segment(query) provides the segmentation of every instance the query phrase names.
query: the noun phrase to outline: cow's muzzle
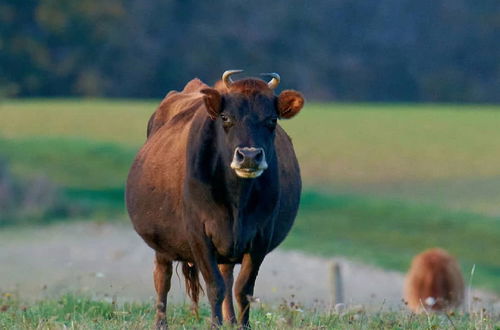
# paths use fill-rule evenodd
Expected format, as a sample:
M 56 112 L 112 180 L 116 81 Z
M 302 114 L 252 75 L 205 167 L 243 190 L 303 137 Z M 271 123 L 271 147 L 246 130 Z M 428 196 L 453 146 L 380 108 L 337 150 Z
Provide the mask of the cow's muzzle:
M 244 148 L 236 147 L 234 154 L 233 159 L 230 166 L 236 173 L 239 177 L 244 178 L 255 178 L 259 177 L 268 166 L 266 160 L 265 153 L 263 148 L 245 147 Z

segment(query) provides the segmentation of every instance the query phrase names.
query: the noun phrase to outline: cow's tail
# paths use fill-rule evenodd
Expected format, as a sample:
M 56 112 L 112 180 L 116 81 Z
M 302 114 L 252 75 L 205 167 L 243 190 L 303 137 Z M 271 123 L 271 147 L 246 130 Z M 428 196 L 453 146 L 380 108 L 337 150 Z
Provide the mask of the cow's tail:
M 204 292 L 200 284 L 199 277 L 199 271 L 196 265 L 186 262 L 182 262 L 182 271 L 185 279 L 185 283 L 186 291 L 188 295 L 191 299 L 193 304 L 192 305 L 192 309 L 195 314 L 198 315 L 198 305 L 200 292 Z

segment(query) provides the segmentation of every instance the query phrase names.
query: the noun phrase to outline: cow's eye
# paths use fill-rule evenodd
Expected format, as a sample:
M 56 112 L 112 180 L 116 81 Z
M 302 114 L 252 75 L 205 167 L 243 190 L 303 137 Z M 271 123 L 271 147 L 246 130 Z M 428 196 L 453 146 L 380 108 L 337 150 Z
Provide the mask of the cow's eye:
M 233 123 L 230 117 L 225 114 L 221 114 L 220 116 L 224 126 L 225 127 L 227 128 L 233 125 Z
M 277 122 L 277 118 L 271 118 L 266 121 L 266 126 L 271 129 L 274 129 L 276 126 Z

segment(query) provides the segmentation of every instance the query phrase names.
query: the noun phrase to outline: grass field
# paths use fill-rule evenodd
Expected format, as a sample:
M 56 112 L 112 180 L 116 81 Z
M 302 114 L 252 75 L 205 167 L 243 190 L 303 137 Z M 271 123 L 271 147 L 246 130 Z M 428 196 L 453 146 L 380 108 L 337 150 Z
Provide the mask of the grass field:
M 341 254 L 386 267 L 404 271 L 413 255 L 427 247 L 442 246 L 457 255 L 466 273 L 476 263 L 475 285 L 500 292 L 500 183 L 500 106 L 328 104 L 311 104 L 296 119 L 281 122 L 292 137 L 302 168 L 305 191 L 297 224 L 284 246 L 326 255 Z M 146 123 L 158 101 L 61 100 L 4 101 L 0 106 L 0 155 L 7 159 L 14 173 L 24 179 L 43 174 L 59 185 L 68 199 L 92 209 L 92 218 L 124 218 L 123 187 L 128 169 L 137 149 L 144 141 Z
M 454 105 L 425 105 L 313 104 L 307 106 L 297 118 L 281 122 L 293 138 L 306 184 L 334 192 L 362 194 L 442 205 L 448 208 L 460 209 L 500 216 L 500 124 L 500 106 Z M 65 144 L 80 143 L 77 147 L 83 148 L 82 144 L 96 142 L 113 144 L 132 153 L 144 142 L 146 123 L 159 101 L 57 100 L 23 100 L 3 102 L 0 106 L 0 137 L 28 142 L 44 140 L 49 146 L 53 143 Z M 78 167 L 77 160 L 83 159 L 75 159 L 72 164 Z M 54 138 L 62 141 L 56 142 L 47 139 Z
M 4 293 L 0 300 L 0 328 L 7 329 L 151 329 L 154 318 L 153 310 L 150 303 L 116 305 L 114 302 L 95 301 L 85 296 L 69 294 L 56 299 L 48 299 L 33 303 L 26 304 L 16 298 Z M 367 313 L 362 310 L 356 309 L 340 313 L 333 313 L 303 310 L 299 307 L 289 303 L 277 307 L 257 306 L 251 310 L 251 321 L 254 329 L 499 329 L 500 321 L 497 316 L 477 313 L 468 314 L 454 313 L 448 315 L 428 314 L 417 315 L 404 311 L 381 311 L 377 313 Z M 174 329 L 205 329 L 210 326 L 209 311 L 204 305 L 201 309 L 199 318 L 194 317 L 187 306 L 169 306 L 167 314 L 170 327 Z M 225 326 L 224 328 L 231 329 L 236 327 Z

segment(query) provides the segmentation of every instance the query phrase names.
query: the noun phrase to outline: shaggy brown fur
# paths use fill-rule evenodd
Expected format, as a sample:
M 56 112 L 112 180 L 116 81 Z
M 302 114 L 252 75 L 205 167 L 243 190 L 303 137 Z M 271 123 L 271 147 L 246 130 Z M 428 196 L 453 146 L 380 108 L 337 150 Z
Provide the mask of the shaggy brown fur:
M 464 296 L 464 283 L 460 268 L 456 260 L 444 250 L 438 248 L 434 248 L 425 251 L 414 258 L 406 278 L 405 285 L 405 299 L 410 309 L 417 313 L 422 312 L 424 307 L 427 310 L 440 311 L 458 306 L 462 303 Z

